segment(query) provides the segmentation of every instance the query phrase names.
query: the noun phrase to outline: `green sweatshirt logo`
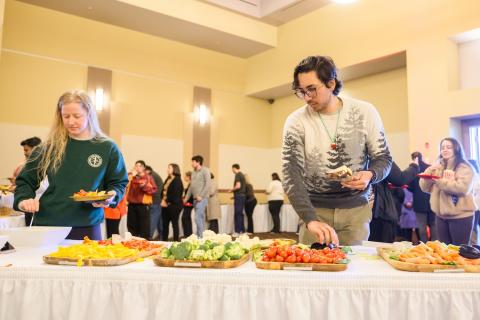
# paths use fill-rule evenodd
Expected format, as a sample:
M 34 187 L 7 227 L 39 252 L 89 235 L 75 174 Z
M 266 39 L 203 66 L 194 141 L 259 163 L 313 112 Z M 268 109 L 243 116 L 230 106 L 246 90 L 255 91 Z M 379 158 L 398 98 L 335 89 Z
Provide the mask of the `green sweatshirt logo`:
M 97 168 L 101 166 L 103 162 L 103 160 L 101 156 L 97 154 L 93 154 L 88 157 L 87 161 L 90 166 L 94 168 Z

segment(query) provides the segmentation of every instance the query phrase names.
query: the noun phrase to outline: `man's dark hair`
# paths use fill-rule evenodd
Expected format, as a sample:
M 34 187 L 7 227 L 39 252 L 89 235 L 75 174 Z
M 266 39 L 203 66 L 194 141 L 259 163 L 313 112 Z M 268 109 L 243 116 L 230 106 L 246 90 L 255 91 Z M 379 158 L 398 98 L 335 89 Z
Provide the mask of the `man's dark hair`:
M 312 71 L 316 71 L 316 74 L 319 80 L 329 89 L 328 83 L 331 79 L 335 81 L 335 87 L 333 91 L 333 95 L 338 95 L 343 85 L 341 81 L 337 78 L 338 76 L 337 69 L 333 61 L 330 57 L 326 56 L 309 56 L 301 61 L 295 68 L 294 73 L 294 80 L 292 84 L 292 89 L 294 90 L 298 89 L 299 85 L 298 75 L 301 73 L 307 73 Z
M 146 164 L 145 161 L 141 160 L 138 160 L 134 163 L 136 164 L 140 163 L 142 166 L 146 168 Z
M 35 136 L 24 140 L 19 144 L 22 146 L 26 146 L 24 145 L 31 147 L 29 148 L 33 148 L 37 146 L 41 143 L 41 139 Z
M 153 170 L 151 166 L 147 165 L 145 166 L 145 170 L 147 170 L 153 172 Z
M 238 170 L 240 169 L 240 165 L 236 163 L 232 165 L 232 168 L 234 168 Z
M 191 160 L 194 161 L 198 162 L 201 165 L 203 165 L 203 160 L 204 160 L 202 156 L 200 155 L 196 155 L 192 157 Z
M 411 155 L 411 159 L 414 160 L 416 158 L 418 158 L 419 162 L 422 161 L 423 161 L 423 157 L 422 153 L 421 153 L 417 151 L 413 152 Z

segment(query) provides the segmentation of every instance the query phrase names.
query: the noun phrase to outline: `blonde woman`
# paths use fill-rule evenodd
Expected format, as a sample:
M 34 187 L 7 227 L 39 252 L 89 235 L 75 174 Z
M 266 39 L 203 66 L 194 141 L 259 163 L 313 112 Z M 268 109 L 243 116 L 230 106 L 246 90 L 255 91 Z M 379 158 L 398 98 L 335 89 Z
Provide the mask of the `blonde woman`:
M 103 220 L 103 207 L 115 207 L 123 197 L 128 180 L 124 161 L 121 153 L 115 143 L 106 136 L 100 129 L 95 109 L 91 100 L 85 92 L 75 90 L 64 93 L 59 99 L 56 107 L 54 123 L 46 140 L 34 150 L 16 181 L 17 186 L 15 194 L 14 209 L 34 214 L 34 224 L 42 226 L 71 226 L 72 230 L 67 238 L 81 240 L 85 236 L 96 240 L 101 239 L 101 230 L 100 225 Z M 70 196 L 81 189 L 88 191 L 93 190 L 105 190 L 115 195 L 104 202 L 95 202 L 91 204 L 73 201 Z M 44 177 L 48 178 L 49 186 L 40 199 L 35 199 L 35 190 Z

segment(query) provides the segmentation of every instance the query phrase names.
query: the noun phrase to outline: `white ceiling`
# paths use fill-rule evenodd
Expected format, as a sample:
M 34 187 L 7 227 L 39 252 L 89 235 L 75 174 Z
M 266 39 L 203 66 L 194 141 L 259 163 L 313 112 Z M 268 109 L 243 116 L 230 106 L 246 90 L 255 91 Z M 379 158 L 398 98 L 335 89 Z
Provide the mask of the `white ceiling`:
M 330 0 L 198 0 L 200 1 L 212 4 L 245 15 L 276 26 L 283 24 L 320 8 L 330 3 Z

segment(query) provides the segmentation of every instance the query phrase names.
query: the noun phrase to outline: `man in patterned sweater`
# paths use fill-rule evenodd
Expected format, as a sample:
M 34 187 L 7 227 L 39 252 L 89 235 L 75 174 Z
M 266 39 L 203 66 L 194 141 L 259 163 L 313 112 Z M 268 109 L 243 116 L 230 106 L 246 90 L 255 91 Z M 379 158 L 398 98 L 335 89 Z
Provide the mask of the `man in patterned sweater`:
M 321 56 L 310 56 L 300 62 L 294 72 L 293 90 L 297 96 L 305 101 L 306 105 L 290 114 L 284 125 L 282 158 L 283 162 L 284 188 L 294 209 L 303 221 L 300 231 L 300 242 L 308 244 L 315 242 L 348 245 L 356 245 L 368 239 L 372 212 L 368 204 L 368 195 L 371 185 L 384 179 L 389 173 L 392 162 L 381 119 L 378 113 L 372 104 L 346 97 L 338 97 L 342 84 L 337 78 L 337 71 L 332 58 Z M 334 181 L 328 178 L 326 173 L 345 165 L 353 171 L 353 178 L 348 181 Z

